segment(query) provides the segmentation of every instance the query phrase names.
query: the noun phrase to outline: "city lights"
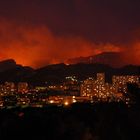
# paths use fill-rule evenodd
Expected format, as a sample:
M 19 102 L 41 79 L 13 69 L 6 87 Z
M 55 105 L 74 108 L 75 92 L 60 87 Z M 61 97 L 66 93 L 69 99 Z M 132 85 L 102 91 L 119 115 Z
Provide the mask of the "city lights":
M 8 107 L 17 106 L 26 107 L 30 106 L 41 107 L 49 105 L 47 104 L 58 105 L 62 105 L 66 106 L 79 102 L 87 102 L 91 103 L 103 101 L 104 102 L 110 102 L 117 101 L 115 102 L 124 101 L 128 105 L 131 101 L 131 97 L 128 96 L 127 92 L 127 84 L 130 83 L 140 85 L 139 80 L 139 76 L 134 75 L 128 76 L 130 75 L 122 76 L 113 75 L 112 80 L 112 84 L 110 83 L 105 82 L 105 73 L 97 73 L 97 78 L 92 77 L 88 77 L 88 78 L 82 81 L 78 81 L 76 77 L 74 76 L 70 76 L 66 77 L 63 83 L 59 84 L 54 84 L 46 86 L 37 86 L 33 87 L 28 84 L 28 83 L 24 82 L 20 82 L 16 84 L 12 82 L 4 82 L 6 83 L 0 85 L 0 107 L 2 108 L 6 106 Z

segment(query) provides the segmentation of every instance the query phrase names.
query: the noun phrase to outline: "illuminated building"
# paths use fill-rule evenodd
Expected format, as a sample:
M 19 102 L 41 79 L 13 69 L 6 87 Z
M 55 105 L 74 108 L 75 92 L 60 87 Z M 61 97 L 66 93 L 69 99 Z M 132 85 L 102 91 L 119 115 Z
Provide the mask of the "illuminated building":
M 66 95 L 79 96 L 80 94 L 80 86 L 78 81 L 75 76 L 68 76 L 70 77 L 66 77 L 65 80 L 64 85 L 63 83 L 63 88 Z
M 113 86 L 115 87 L 118 92 L 122 92 L 127 93 L 127 83 L 134 83 L 139 84 L 139 76 L 131 76 L 127 75 L 125 76 L 113 76 L 112 79 Z
M 24 93 L 28 92 L 28 83 L 24 82 L 20 82 L 19 84 L 18 82 L 18 92 Z
M 139 76 L 132 76 L 126 75 L 128 76 L 113 76 L 112 80 L 113 84 L 122 84 L 131 83 L 135 83 L 139 84 Z
M 41 86 L 37 86 L 36 88 L 35 86 L 35 91 L 38 92 L 42 92 L 47 90 L 47 87 Z
M 97 98 L 101 100 L 113 100 L 113 97 L 114 99 L 116 92 L 117 94 L 116 88 L 112 85 L 108 83 L 105 83 L 105 74 L 103 73 L 97 73 L 97 80 L 92 79 L 94 78 L 89 78 L 83 81 L 83 83 L 81 85 L 81 96 L 90 97 Z
M 97 83 L 101 85 L 102 83 L 102 85 L 105 84 L 105 74 L 103 73 L 97 73 Z
M 72 83 L 78 82 L 77 81 L 77 80 L 75 76 L 69 76 L 65 78 L 67 82 L 68 81 Z
M 96 83 L 94 89 L 94 95 L 92 96 L 95 96 L 101 99 L 113 98 L 115 93 L 116 93 L 115 90 L 115 89 L 112 85 L 108 83 L 102 84 Z
M 81 88 L 81 96 L 95 96 L 99 98 L 105 97 L 105 95 L 107 92 L 106 90 L 107 88 L 105 84 L 105 74 L 103 73 L 97 73 L 97 80 L 92 79 L 94 78 L 89 78 L 82 83 Z
M 50 90 L 61 91 L 62 91 L 66 88 L 62 85 L 52 85 L 48 86 L 48 89 Z
M 82 84 L 81 85 L 80 90 L 81 96 L 91 96 L 92 95 L 94 91 L 93 86 L 94 88 L 95 80 L 93 78 L 89 78 L 85 80 L 84 80 Z

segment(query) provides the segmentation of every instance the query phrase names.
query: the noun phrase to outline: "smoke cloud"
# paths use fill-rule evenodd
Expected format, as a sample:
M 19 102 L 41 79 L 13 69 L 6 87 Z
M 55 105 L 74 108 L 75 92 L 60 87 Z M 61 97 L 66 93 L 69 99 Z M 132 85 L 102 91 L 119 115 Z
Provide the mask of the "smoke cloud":
M 104 52 L 123 52 L 124 54 L 124 58 L 126 62 L 130 62 L 136 64 L 140 64 L 140 60 L 138 59 L 140 55 L 140 42 L 134 43 L 129 47 L 120 45 L 116 45 L 111 43 L 102 43 L 102 42 L 97 44 L 91 41 L 81 37 L 77 36 L 57 36 L 52 33 L 49 29 L 49 28 L 43 25 L 38 26 L 38 25 L 24 25 L 13 22 L 9 22 L 6 20 L 1 20 L 0 23 L 0 60 L 8 59 L 11 58 L 15 60 L 18 64 L 29 66 L 36 68 L 49 64 L 54 64 L 64 62 L 68 59 L 82 56 L 86 56 L 95 55 Z

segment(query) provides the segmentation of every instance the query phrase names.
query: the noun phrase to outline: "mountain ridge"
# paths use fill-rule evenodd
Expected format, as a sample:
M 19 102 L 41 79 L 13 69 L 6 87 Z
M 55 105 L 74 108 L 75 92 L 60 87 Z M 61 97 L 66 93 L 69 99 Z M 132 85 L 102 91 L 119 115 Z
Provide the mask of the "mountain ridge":
M 66 61 L 68 64 L 84 63 L 90 64 L 99 63 L 110 65 L 110 66 L 118 68 L 116 67 L 122 67 L 123 65 L 127 65 L 127 64 L 124 60 L 122 56 L 123 56 L 121 52 L 104 52 L 96 55 L 85 57 L 80 57 L 69 59 Z
M 62 83 L 66 76 L 75 76 L 79 79 L 77 80 L 83 80 L 89 77 L 96 77 L 96 74 L 102 72 L 104 72 L 106 75 L 106 80 L 110 82 L 113 75 L 140 75 L 140 66 L 130 65 L 125 66 L 120 68 L 114 68 L 106 64 L 97 64 L 99 63 L 91 64 L 86 64 L 82 63 L 67 65 L 63 63 L 53 65 L 49 65 L 38 69 L 33 69 L 30 67 L 25 67 L 21 65 L 16 64 L 16 63 L 14 60 L 10 61 L 8 59 L 8 63 L 5 61 L 4 60 L 4 65 L 2 65 L 2 60 L 0 63 L 0 70 L 3 68 L 4 69 L 2 66 L 6 66 L 7 69 L 0 71 L 0 84 L 6 81 L 21 82 L 26 82 L 34 84 L 43 84 L 46 82 L 50 84 Z M 7 66 L 11 66 L 13 67 L 9 67 L 9 70 Z M 13 63 L 11 64 L 9 65 L 9 63 Z

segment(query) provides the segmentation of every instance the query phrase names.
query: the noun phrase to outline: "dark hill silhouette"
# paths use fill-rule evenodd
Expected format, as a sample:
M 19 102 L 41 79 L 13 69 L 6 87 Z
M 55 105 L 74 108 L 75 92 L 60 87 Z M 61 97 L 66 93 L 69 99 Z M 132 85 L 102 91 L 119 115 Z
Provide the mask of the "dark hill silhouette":
M 98 63 L 105 64 L 115 67 L 120 67 L 126 64 L 124 61 L 122 55 L 123 57 L 122 53 L 118 52 L 104 52 L 102 53 L 97 55 L 86 57 L 80 57 L 67 60 L 67 63 L 72 64 L 81 63 L 85 63 L 90 64 L 93 63 L 91 64 Z
M 139 75 L 140 73 L 140 66 L 136 66 L 130 65 L 119 68 L 114 68 L 108 65 L 102 64 L 96 64 L 98 63 L 92 64 L 84 64 L 82 63 L 70 65 L 66 65 L 62 63 L 63 64 L 49 65 L 35 70 L 29 67 L 24 67 L 21 65 L 17 65 L 15 61 L 13 60 L 9 60 L 1 62 L 0 63 L 0 82 L 11 81 L 17 82 L 22 81 L 26 81 L 30 83 L 39 84 L 41 84 L 47 82 L 51 84 L 54 83 L 62 83 L 66 76 L 72 76 L 72 75 L 76 76 L 80 80 L 86 79 L 87 77 L 91 76 L 96 78 L 96 74 L 100 72 L 104 72 L 106 75 L 106 80 L 110 82 L 111 82 L 111 79 L 112 75 Z
M 20 81 L 25 81 L 26 78 L 31 76 L 34 71 L 31 67 L 23 67 L 22 65 L 16 64 L 15 60 L 11 59 L 9 59 L 7 60 L 1 61 L 0 64 L 0 82 L 11 81 L 17 82 Z
M 11 69 L 16 68 L 21 66 L 19 65 L 16 64 L 16 63 L 13 59 L 10 59 L 2 61 L 0 63 L 0 72 L 1 72 Z
M 95 77 L 96 77 L 96 74 L 99 73 L 104 72 L 106 75 L 106 80 L 109 82 L 111 82 L 111 79 L 112 75 L 139 75 L 140 73 L 140 68 L 139 66 L 135 66 L 131 65 L 120 68 L 113 68 L 108 65 L 102 64 L 88 64 L 78 63 L 80 64 L 68 65 L 68 66 L 63 64 L 57 65 L 47 66 L 43 68 L 36 70 L 36 73 L 34 77 L 36 79 L 40 79 L 52 82 L 60 82 L 67 76 L 73 75 L 79 78 L 79 80 L 82 80 L 90 76 Z

